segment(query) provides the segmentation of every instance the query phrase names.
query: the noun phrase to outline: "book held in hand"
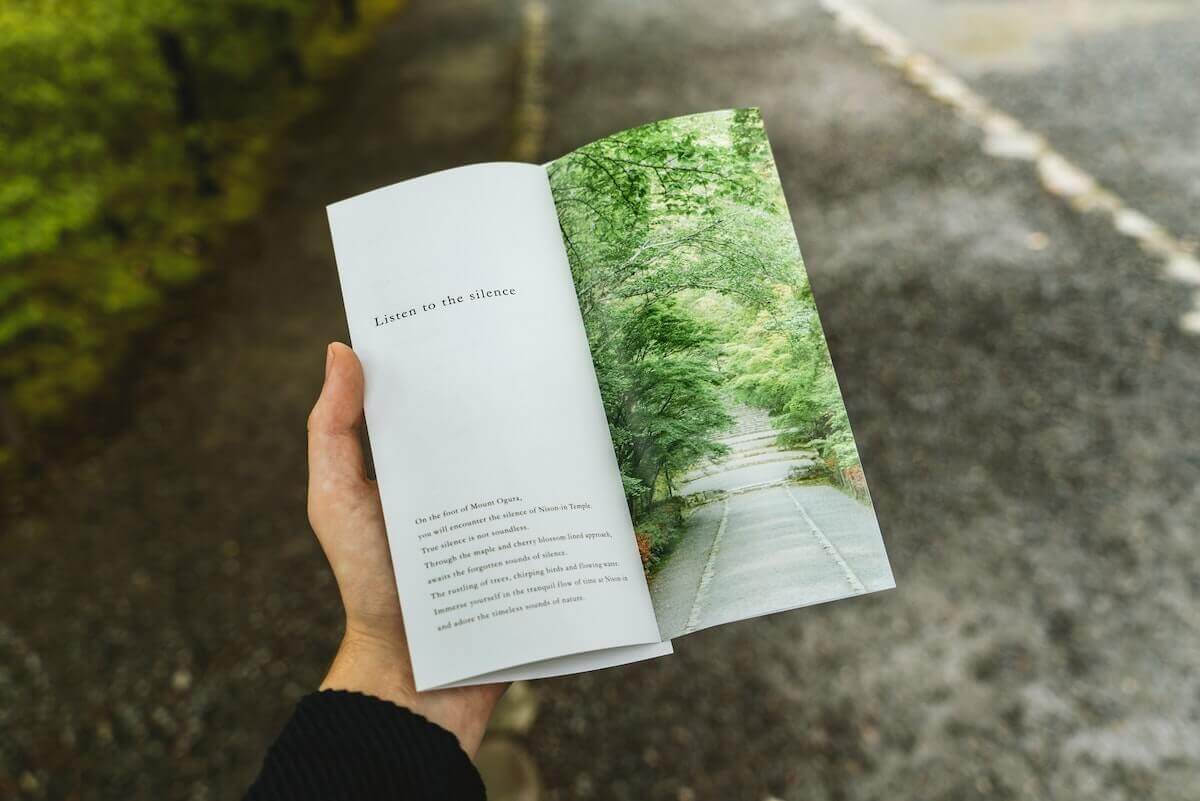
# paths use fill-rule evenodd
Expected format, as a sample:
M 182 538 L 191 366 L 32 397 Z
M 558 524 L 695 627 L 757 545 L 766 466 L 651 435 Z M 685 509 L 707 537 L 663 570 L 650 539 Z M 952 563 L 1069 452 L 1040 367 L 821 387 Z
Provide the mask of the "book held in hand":
M 335 203 L 328 212 L 351 337 L 366 374 L 365 414 L 418 690 L 556 675 L 610 666 L 671 653 L 671 639 L 698 629 L 895 586 L 856 448 L 760 114 L 755 108 L 699 114 L 658 122 L 607 137 L 544 165 L 497 163 L 474 165 L 423 176 Z

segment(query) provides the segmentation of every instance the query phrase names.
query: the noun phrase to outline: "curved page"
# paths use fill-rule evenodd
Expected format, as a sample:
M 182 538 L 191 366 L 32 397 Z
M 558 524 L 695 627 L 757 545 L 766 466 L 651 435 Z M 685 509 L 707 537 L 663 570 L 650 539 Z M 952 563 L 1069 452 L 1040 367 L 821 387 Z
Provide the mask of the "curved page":
M 425 689 L 518 665 L 583 652 L 659 641 L 658 628 L 647 589 L 546 173 L 537 165 L 484 164 L 436 173 L 332 204 L 328 211 L 352 340 L 366 373 L 366 416 L 418 689 Z
M 759 110 L 746 108 L 695 114 L 651 123 L 597 140 L 546 165 L 608 415 L 617 458 L 651 574 L 648 581 L 663 639 L 734 621 L 894 587 L 894 581 L 830 353 Z

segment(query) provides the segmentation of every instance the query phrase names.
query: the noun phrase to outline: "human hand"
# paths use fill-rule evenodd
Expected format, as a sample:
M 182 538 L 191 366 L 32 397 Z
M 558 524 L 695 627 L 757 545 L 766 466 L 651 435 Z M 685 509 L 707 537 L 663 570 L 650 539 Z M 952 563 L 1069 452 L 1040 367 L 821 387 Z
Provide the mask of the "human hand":
M 466 753 L 474 757 L 494 706 L 508 685 L 498 684 L 422 692 L 416 692 L 377 484 L 366 476 L 360 437 L 363 414 L 364 377 L 359 359 L 349 347 L 335 342 L 327 350 L 324 387 L 308 419 L 308 453 L 309 463 L 308 518 L 334 573 L 346 615 L 345 631 L 339 650 L 320 689 L 354 690 L 388 700 L 412 710 L 455 734 Z

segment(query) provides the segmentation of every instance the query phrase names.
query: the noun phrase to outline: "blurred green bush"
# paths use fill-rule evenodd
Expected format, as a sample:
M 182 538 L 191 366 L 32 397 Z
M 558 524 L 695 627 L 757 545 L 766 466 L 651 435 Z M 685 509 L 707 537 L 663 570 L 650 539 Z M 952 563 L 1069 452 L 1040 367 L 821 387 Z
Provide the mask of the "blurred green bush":
M 0 466 L 12 461 L 46 425 L 62 419 L 122 357 L 132 333 L 148 324 L 174 288 L 191 280 L 204 269 L 203 253 L 229 223 L 253 213 L 267 183 L 267 153 L 286 125 L 313 102 L 319 80 L 367 41 L 373 28 L 400 0 L 6 0 L 0 6 Z

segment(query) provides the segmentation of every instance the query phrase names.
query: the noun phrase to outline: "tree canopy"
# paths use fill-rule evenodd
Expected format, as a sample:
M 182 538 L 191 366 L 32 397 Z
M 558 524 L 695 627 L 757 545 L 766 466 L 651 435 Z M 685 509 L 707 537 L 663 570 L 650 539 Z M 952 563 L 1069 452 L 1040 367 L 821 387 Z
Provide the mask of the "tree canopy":
M 703 459 L 720 455 L 724 448 L 717 440 L 730 424 L 726 401 L 732 396 L 771 411 L 792 444 L 810 444 L 843 467 L 857 464 L 857 455 L 759 111 L 744 109 L 665 120 L 602 139 L 559 159 L 549 167 L 551 184 L 630 506 L 636 519 L 648 515 L 656 501 L 674 493 L 674 480 Z

